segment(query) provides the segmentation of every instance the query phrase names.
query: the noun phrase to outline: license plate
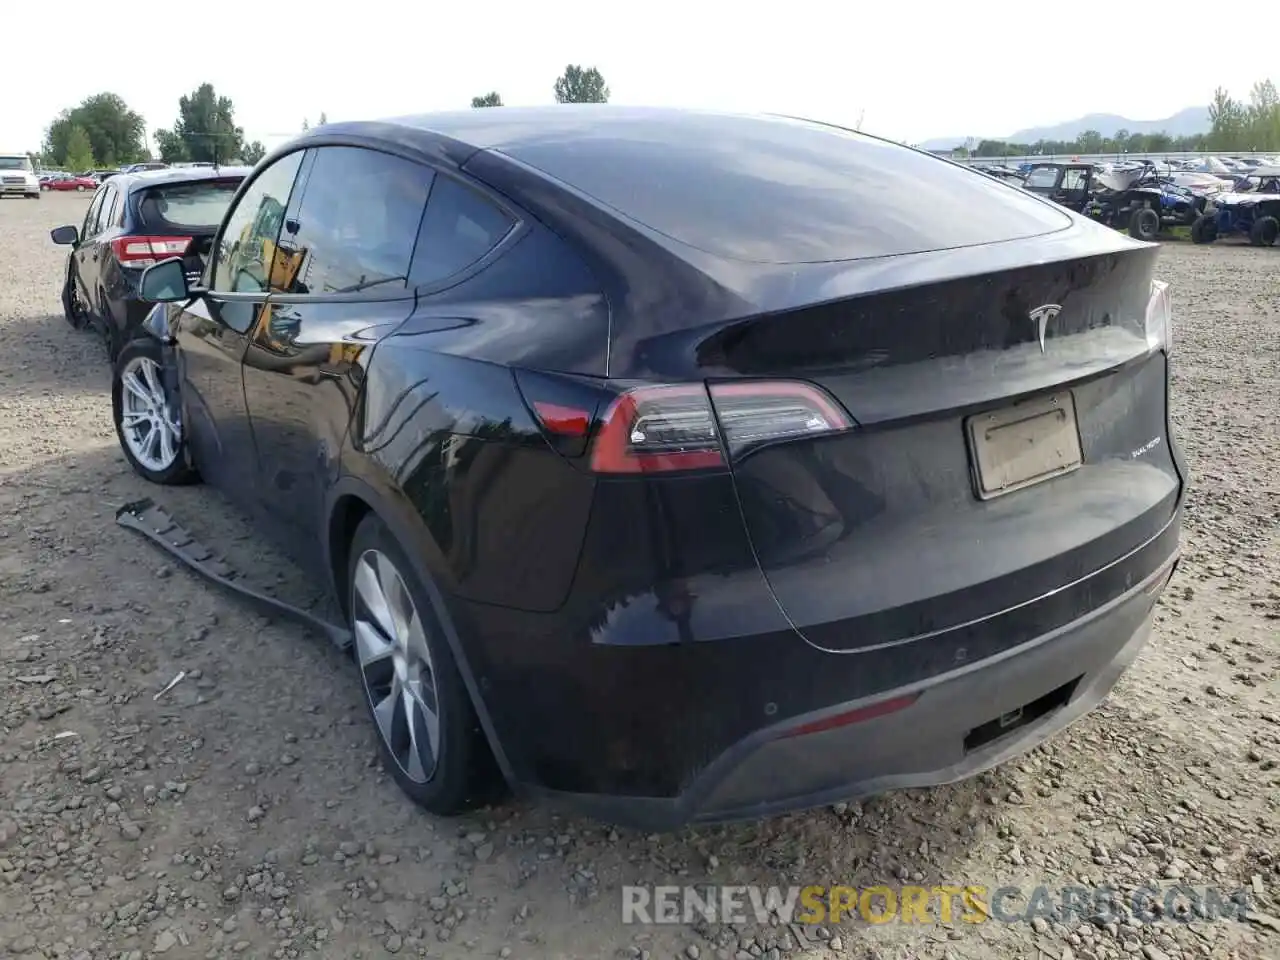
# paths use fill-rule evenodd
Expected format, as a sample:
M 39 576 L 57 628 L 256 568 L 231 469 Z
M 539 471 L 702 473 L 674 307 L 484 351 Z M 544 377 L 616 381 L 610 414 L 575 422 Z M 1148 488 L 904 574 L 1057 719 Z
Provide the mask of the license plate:
M 1025 401 L 1003 409 L 972 416 L 966 422 L 975 468 L 979 498 L 986 500 L 1071 472 L 1082 465 L 1082 455 L 1073 395 L 1068 391 L 1051 396 Z

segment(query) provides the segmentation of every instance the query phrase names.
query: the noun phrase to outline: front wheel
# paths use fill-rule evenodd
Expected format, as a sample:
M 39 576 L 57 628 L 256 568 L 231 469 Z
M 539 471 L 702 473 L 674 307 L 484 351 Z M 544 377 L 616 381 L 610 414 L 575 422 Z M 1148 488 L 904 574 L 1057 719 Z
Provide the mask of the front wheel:
M 79 298 L 75 282 L 69 269 L 66 283 L 62 292 L 62 302 L 64 309 L 64 316 L 68 323 L 75 329 L 83 329 L 88 323 L 88 312 L 84 305 Z
M 155 484 L 178 485 L 193 482 L 199 478 L 189 460 L 177 398 L 169 395 L 163 373 L 164 360 L 161 342 L 151 336 L 142 336 L 126 344 L 120 352 L 115 364 L 112 385 L 113 418 L 121 448 L 136 473 Z
M 84 192 L 86 188 L 82 185 L 77 185 L 75 189 L 76 189 L 77 192 Z
M 1213 243 L 1217 238 L 1218 229 L 1216 216 L 1206 214 L 1196 218 L 1191 225 L 1190 233 L 1193 243 L 1200 244 Z
M 1157 211 L 1149 207 L 1144 207 L 1134 211 L 1130 217 L 1129 226 L 1129 234 L 1136 239 L 1148 242 L 1152 242 L 1157 239 L 1160 227 L 1160 217 Z
M 348 607 L 354 638 L 354 653 L 383 762 L 402 791 L 416 804 L 437 815 L 450 816 L 469 810 L 491 798 L 499 781 L 489 747 L 427 592 L 404 552 L 381 519 L 372 513 L 361 522 L 352 540 L 348 570 Z

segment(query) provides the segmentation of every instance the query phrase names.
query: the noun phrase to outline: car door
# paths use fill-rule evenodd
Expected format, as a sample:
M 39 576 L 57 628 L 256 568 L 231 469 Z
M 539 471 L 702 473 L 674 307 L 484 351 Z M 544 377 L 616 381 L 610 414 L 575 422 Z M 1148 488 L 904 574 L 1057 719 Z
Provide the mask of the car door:
M 1083 208 L 1087 199 L 1090 178 L 1086 169 L 1071 167 L 1063 170 L 1058 189 L 1058 195 L 1053 198 L 1065 206 L 1078 211 Z
M 94 313 L 99 311 L 99 269 L 101 250 L 98 240 L 104 211 L 109 211 L 115 191 L 112 185 L 103 185 L 97 192 L 90 206 L 79 241 L 73 253 L 75 264 L 75 275 L 79 284 L 82 303 L 87 304 Z
M 75 290 L 82 304 L 88 303 L 86 289 L 81 279 L 82 264 L 84 259 L 84 249 L 91 238 L 104 194 L 100 190 L 92 199 L 79 232 L 79 236 L 69 256 L 68 263 L 68 280 Z
M 171 331 L 178 345 L 184 427 L 201 476 L 248 511 L 256 501 L 257 455 L 245 402 L 241 363 L 249 338 L 269 296 L 264 249 L 274 245 L 303 155 L 300 151 L 283 156 L 261 171 L 236 199 L 226 215 L 204 276 L 208 292 L 185 305 L 171 322 Z
M 356 391 L 350 368 L 361 351 L 406 318 L 416 302 L 408 281 L 415 242 L 434 175 L 430 168 L 391 154 L 350 146 L 325 146 L 309 150 L 275 250 L 271 273 L 271 298 L 252 335 L 244 359 L 245 392 L 259 455 L 258 515 L 304 566 L 323 577 L 322 520 L 327 491 L 337 477 L 338 457 L 352 414 Z

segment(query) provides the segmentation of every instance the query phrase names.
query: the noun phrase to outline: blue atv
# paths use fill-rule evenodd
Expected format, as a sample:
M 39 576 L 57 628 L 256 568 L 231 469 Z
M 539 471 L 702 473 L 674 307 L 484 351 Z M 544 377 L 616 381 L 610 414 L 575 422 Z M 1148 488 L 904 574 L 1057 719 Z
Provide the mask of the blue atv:
M 1214 208 L 1196 219 L 1191 226 L 1191 238 L 1196 244 L 1212 243 L 1221 237 L 1234 236 L 1247 236 L 1251 244 L 1257 246 L 1273 246 L 1280 235 L 1280 170 L 1260 168 L 1237 185 L 1234 191 L 1219 194 L 1213 198 Z
M 1205 200 L 1190 191 L 1156 175 L 1153 169 L 1143 168 L 1121 171 L 1102 171 L 1087 163 L 1038 162 L 1030 164 L 1022 189 L 1035 193 L 1118 230 L 1124 230 L 1137 239 L 1149 242 L 1155 241 L 1164 227 L 1191 225 L 1205 208 Z

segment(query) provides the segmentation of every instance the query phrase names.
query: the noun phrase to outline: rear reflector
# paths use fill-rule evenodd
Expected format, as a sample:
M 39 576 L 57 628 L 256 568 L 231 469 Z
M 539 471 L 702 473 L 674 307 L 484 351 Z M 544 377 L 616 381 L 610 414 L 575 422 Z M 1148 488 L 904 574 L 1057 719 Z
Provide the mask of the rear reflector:
M 623 393 L 608 407 L 592 446 L 590 464 L 594 471 L 607 474 L 631 474 L 719 468 L 725 467 L 724 449 L 734 458 L 760 444 L 846 430 L 852 421 L 833 399 L 815 386 L 799 382 L 765 381 L 712 384 L 709 388 L 701 384 L 678 384 L 643 387 Z
M 915 703 L 919 694 L 910 694 L 881 701 L 856 709 L 800 725 L 784 732 L 783 737 L 794 737 L 818 733 L 869 720 L 905 709 Z
M 132 267 L 145 267 L 170 258 L 183 256 L 192 241 L 192 237 L 156 236 L 130 236 L 113 239 L 111 244 L 117 259 L 124 265 Z

